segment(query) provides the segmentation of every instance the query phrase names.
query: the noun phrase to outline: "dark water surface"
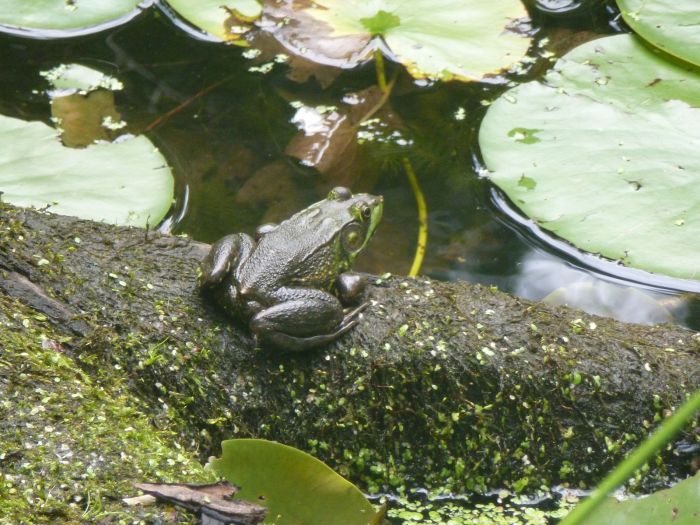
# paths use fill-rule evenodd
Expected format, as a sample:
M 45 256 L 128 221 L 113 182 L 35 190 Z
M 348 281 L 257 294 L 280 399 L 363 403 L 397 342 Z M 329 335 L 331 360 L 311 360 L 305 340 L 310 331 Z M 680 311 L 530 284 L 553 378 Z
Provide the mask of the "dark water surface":
M 292 121 L 300 102 L 309 107 L 336 105 L 345 97 L 375 84 L 374 64 L 342 74 L 325 90 L 314 79 L 300 84 L 287 79 L 287 66 L 278 63 L 268 74 L 248 70 L 257 64 L 243 56 L 241 48 L 196 39 L 153 8 L 127 24 L 92 35 L 60 40 L 36 40 L 0 35 L 0 114 L 49 122 L 50 112 L 46 81 L 38 73 L 64 63 L 80 63 L 116 77 L 124 83 L 124 90 L 116 92 L 117 106 L 132 133 L 147 132 L 169 161 L 177 177 L 177 204 L 164 226 L 207 243 L 235 230 L 252 233 L 259 223 L 279 220 L 321 198 L 336 184 L 385 196 L 385 217 L 366 255 L 359 259 L 359 270 L 405 274 L 411 267 L 418 225 L 415 201 L 400 159 L 406 155 L 412 162 L 428 205 L 429 243 L 421 273 L 439 279 L 486 283 L 538 301 L 558 288 L 568 302 L 586 301 L 594 306 L 607 303 L 609 312 L 629 321 L 659 321 L 674 310 L 679 321 L 697 325 L 697 307 L 682 302 L 673 290 L 698 291 L 700 284 L 663 279 L 582 254 L 568 244 L 552 239 L 510 209 L 506 200 L 479 174 L 478 126 L 490 102 L 506 89 L 509 82 L 521 82 L 540 77 L 552 63 L 542 51 L 560 54 L 595 35 L 603 35 L 625 30 L 612 3 L 538 0 L 533 10 L 534 60 L 526 69 L 480 83 L 446 83 L 431 85 L 414 81 L 397 66 L 388 64 L 388 75 L 398 74 L 384 122 L 366 129 L 369 139 L 345 155 L 335 168 L 324 176 L 286 156 L 285 149 L 298 131 Z M 633 291 L 624 286 L 632 281 L 637 283 Z

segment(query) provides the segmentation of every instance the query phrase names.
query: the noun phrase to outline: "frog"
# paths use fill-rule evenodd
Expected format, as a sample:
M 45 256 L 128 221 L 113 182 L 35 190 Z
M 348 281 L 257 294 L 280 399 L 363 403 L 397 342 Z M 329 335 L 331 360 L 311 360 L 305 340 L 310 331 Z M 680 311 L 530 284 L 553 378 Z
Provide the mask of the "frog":
M 258 347 L 296 352 L 324 346 L 336 340 L 357 325 L 361 314 L 370 305 L 366 301 L 358 304 L 366 288 L 366 278 L 351 270 L 358 255 L 364 250 L 379 224 L 383 210 L 383 197 L 364 193 L 353 194 L 347 187 L 336 187 L 322 200 L 311 205 L 278 224 L 265 224 L 258 227 L 255 238 L 245 233 L 229 234 L 215 242 L 202 262 L 200 270 L 200 290 L 210 295 L 227 314 L 248 325 Z

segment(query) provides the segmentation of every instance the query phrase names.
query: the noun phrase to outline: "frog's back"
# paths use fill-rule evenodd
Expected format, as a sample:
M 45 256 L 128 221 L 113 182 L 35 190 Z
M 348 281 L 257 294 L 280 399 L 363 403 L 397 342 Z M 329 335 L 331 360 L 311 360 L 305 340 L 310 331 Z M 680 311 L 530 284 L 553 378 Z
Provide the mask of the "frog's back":
M 338 274 L 346 269 L 342 261 L 334 235 L 328 235 L 328 228 L 320 224 L 315 228 L 306 220 L 299 221 L 292 217 L 261 237 L 250 258 L 242 265 L 239 277 L 242 293 L 248 289 L 273 291 L 281 286 L 305 286 L 321 288 L 329 288 Z

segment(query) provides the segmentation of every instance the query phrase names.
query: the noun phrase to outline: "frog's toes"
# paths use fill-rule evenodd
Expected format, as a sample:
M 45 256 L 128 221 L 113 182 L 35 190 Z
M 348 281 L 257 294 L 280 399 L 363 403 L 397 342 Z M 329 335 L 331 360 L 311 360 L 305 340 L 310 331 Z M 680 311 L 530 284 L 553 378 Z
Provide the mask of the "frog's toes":
M 343 329 L 349 326 L 350 327 L 355 326 L 359 321 L 359 315 L 365 310 L 366 310 L 370 303 L 366 302 L 356 307 L 351 309 L 347 308 L 343 310 L 344 316 L 339 329 Z

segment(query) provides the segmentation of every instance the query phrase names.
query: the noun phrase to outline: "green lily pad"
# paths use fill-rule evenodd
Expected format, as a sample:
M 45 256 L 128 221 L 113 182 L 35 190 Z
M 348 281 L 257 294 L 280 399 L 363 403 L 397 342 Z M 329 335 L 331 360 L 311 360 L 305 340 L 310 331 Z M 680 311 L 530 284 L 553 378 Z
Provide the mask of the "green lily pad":
M 584 525 L 656 525 L 664 523 L 676 525 L 695 525 L 700 523 L 700 473 L 678 483 L 669 489 L 659 491 L 641 499 L 628 500 L 620 502 L 613 498 L 608 499 L 602 504 L 584 521 Z
M 700 279 L 700 79 L 700 72 L 671 63 L 643 45 L 632 35 L 619 35 L 588 42 L 564 56 L 542 82 L 530 82 L 509 90 L 491 105 L 481 126 L 479 140 L 491 180 L 506 193 L 512 202 L 539 225 L 583 249 L 640 269 L 688 279 Z
M 328 525 L 332 523 L 347 525 L 375 525 L 380 523 L 382 517 L 355 486 L 317 459 L 297 449 L 271 441 L 252 439 L 237 439 L 222 442 L 222 457 L 210 461 L 208 466 L 221 476 L 241 488 L 235 497 L 265 506 L 270 510 L 264 523 L 278 525 Z
M 168 0 L 163 2 L 170 7 L 174 12 L 190 24 L 216 39 L 238 43 L 241 36 L 251 28 L 248 24 L 260 16 L 262 9 L 260 3 L 255 0 Z
M 653 45 L 675 56 L 690 62 L 696 65 L 700 65 L 700 3 L 696 0 L 616 0 L 624 19 L 635 32 Z
M 513 29 L 518 22 L 528 17 L 526 11 L 520 0 L 501 0 L 495 3 L 475 0 L 377 0 L 370 2 L 355 0 L 316 0 L 312 2 L 266 2 L 262 26 L 283 43 L 287 51 L 324 64 L 340 67 L 352 67 L 369 59 L 375 49 L 381 49 L 403 64 L 416 79 L 428 78 L 438 80 L 478 80 L 487 75 L 509 67 L 519 61 L 529 48 L 531 39 Z
M 50 38 L 74 36 L 94 32 L 123 23 L 141 13 L 140 5 L 144 0 L 3 0 L 0 4 L 0 30 L 29 36 Z
M 93 144 L 83 149 L 74 149 L 63 146 L 59 140 L 57 131 L 41 122 L 29 122 L 0 115 L 0 188 L 2 201 L 21 206 L 47 207 L 56 213 L 124 225 L 145 226 L 158 224 L 168 211 L 172 202 L 174 182 L 166 161 L 147 137 L 121 137 L 119 141 Z
M 41 75 L 48 80 L 55 89 L 72 91 L 73 90 L 78 91 L 84 94 L 99 89 L 103 89 L 114 91 L 123 89 L 123 84 L 118 80 L 97 70 L 78 64 L 63 64 L 46 71 L 42 71 Z

